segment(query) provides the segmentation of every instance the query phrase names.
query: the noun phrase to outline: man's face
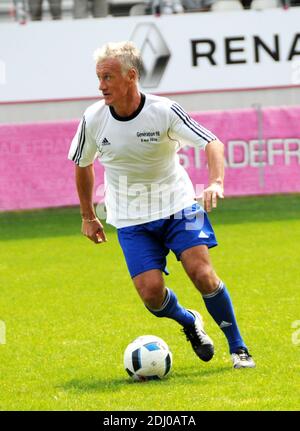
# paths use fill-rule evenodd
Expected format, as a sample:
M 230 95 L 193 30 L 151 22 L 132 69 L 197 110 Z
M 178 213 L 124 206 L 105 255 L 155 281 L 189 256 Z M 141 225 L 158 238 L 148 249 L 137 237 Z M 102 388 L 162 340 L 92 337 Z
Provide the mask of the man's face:
M 131 81 L 129 76 L 129 72 L 126 73 L 122 72 L 121 65 L 118 59 L 113 58 L 111 59 L 107 59 L 97 64 L 96 68 L 96 72 L 99 80 L 99 88 L 103 95 L 106 105 L 110 105 L 114 106 L 121 102 L 125 98 L 128 93 L 129 87 Z

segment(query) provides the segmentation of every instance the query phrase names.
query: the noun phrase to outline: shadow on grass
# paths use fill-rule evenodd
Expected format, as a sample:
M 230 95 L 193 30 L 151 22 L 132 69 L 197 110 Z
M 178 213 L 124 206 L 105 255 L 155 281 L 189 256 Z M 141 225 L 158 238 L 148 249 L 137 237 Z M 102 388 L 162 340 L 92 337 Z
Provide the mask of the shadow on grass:
M 118 379 L 96 379 L 98 378 L 93 379 L 89 378 L 84 379 L 73 379 L 59 386 L 58 388 L 68 391 L 70 390 L 73 391 L 75 390 L 79 392 L 114 392 L 119 390 L 127 386 L 130 384 L 134 383 L 125 377 Z
M 165 386 L 173 387 L 175 383 L 179 385 L 186 384 L 199 383 L 197 378 L 201 379 L 201 378 L 218 374 L 223 374 L 228 372 L 232 372 L 231 367 L 210 368 L 206 370 L 194 368 L 183 369 L 170 374 L 167 378 L 161 380 L 157 380 L 146 382 L 136 382 L 124 376 L 124 378 L 112 379 L 96 379 L 89 378 L 77 379 L 73 379 L 57 387 L 58 389 L 67 391 L 88 392 L 116 392 L 122 389 L 133 385 L 138 387 L 140 385 L 155 385 L 162 384 Z
M 212 368 L 212 367 L 206 369 L 202 368 L 200 369 L 196 367 L 191 368 L 191 367 L 174 372 L 174 377 L 178 378 L 184 378 L 185 383 L 186 382 L 188 378 L 193 378 L 198 377 L 200 378 L 218 374 L 223 374 L 228 372 L 232 373 L 232 368 L 229 366 L 223 366 L 221 367 Z
M 78 207 L 65 207 L 31 211 L 7 212 L 0 213 L 0 240 L 4 241 L 14 239 L 41 238 L 67 236 L 80 236 L 81 221 L 80 216 L 80 212 Z M 228 198 L 218 203 L 218 208 L 209 214 L 209 216 L 213 224 L 239 224 L 252 222 L 268 222 L 284 220 L 300 220 L 300 194 L 290 194 L 288 195 L 256 196 L 237 198 Z M 108 234 L 117 231 L 112 226 L 106 225 L 105 229 Z

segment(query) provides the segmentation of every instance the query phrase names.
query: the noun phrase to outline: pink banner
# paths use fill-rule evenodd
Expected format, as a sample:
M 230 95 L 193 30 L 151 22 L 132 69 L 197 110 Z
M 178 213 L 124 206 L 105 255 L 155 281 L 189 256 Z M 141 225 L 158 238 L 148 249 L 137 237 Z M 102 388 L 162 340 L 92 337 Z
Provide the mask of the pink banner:
M 267 108 L 260 110 L 251 109 L 243 110 L 234 110 L 222 112 L 210 112 L 193 114 L 194 118 L 206 127 L 214 132 L 225 145 L 226 168 L 225 183 L 225 196 L 234 196 L 268 194 L 300 192 L 300 107 L 283 107 L 281 108 Z M 188 150 L 189 160 L 188 171 L 195 185 L 199 178 L 207 185 L 207 169 L 203 169 L 204 163 L 192 149 Z
M 225 191 L 226 196 L 300 192 L 300 107 L 269 108 L 258 111 L 254 109 L 197 113 L 192 114 L 193 118 L 212 131 L 224 142 L 226 150 L 226 168 Z M 0 210 L 10 210 L 53 207 L 79 204 L 75 188 L 73 163 L 66 159 L 71 139 L 75 132 L 79 121 L 67 121 L 54 123 L 15 125 L 0 125 L 0 150 L 1 154 L 0 165 Z M 204 152 L 187 146 L 180 153 L 181 161 L 190 175 L 194 184 L 207 184 L 207 171 Z M 103 170 L 99 163 L 96 163 L 97 184 L 101 184 L 103 179 Z

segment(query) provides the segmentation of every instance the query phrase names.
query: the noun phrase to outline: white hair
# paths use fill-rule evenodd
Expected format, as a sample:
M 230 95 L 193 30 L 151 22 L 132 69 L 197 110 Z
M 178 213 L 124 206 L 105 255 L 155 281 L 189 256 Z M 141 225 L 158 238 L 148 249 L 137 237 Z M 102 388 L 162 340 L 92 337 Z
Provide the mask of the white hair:
M 137 72 L 139 78 L 142 70 L 142 61 L 140 52 L 133 42 L 129 41 L 124 41 L 122 42 L 112 43 L 108 43 L 101 47 L 97 49 L 94 53 L 94 59 L 97 64 L 105 60 L 110 58 L 114 58 L 118 59 L 121 65 L 123 72 L 127 72 L 129 69 L 134 68 Z

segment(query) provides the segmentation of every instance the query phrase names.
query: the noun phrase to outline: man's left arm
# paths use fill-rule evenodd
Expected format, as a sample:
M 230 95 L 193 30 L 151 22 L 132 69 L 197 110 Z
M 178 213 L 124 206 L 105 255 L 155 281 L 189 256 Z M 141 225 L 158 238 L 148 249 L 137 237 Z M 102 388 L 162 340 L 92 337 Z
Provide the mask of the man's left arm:
M 169 110 L 170 124 L 170 128 L 167 135 L 182 147 L 186 144 L 192 145 L 198 148 L 205 148 L 205 150 L 208 162 L 209 176 L 209 185 L 204 190 L 202 197 L 205 210 L 209 212 L 213 208 L 217 207 L 217 198 L 223 198 L 224 164 L 224 146 L 214 134 L 190 117 L 188 113 L 177 103 L 173 102 Z
M 207 158 L 209 175 L 209 183 L 208 187 L 204 189 L 203 196 L 204 209 L 208 212 L 217 207 L 217 199 L 225 197 L 224 196 L 224 144 L 217 139 L 211 141 L 206 145 L 205 150 Z

